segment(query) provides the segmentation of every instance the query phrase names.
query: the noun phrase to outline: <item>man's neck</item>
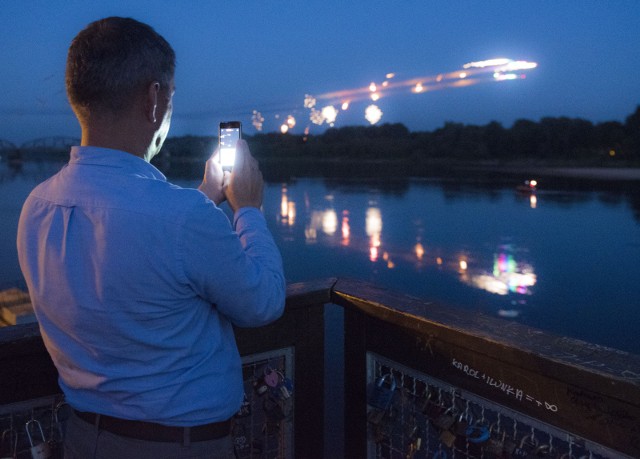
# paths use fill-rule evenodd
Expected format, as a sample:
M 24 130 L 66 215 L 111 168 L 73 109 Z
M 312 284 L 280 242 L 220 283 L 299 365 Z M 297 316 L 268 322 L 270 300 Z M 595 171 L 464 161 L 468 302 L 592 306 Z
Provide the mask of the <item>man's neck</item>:
M 93 146 L 118 150 L 126 152 L 144 159 L 148 152 L 150 141 L 151 139 L 141 134 L 141 129 L 127 117 L 122 117 L 118 118 L 114 117 L 96 117 L 90 121 L 82 124 L 82 131 L 81 146 Z

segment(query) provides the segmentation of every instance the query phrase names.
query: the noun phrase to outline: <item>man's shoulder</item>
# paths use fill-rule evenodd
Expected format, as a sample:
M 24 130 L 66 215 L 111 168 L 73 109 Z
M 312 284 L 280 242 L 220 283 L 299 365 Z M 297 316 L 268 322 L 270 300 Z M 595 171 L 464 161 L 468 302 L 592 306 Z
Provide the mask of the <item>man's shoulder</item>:
M 144 187 L 141 193 L 139 204 L 145 207 L 155 208 L 161 212 L 174 213 L 183 213 L 196 212 L 216 206 L 201 192 L 194 188 L 183 187 L 167 181 L 150 180 Z

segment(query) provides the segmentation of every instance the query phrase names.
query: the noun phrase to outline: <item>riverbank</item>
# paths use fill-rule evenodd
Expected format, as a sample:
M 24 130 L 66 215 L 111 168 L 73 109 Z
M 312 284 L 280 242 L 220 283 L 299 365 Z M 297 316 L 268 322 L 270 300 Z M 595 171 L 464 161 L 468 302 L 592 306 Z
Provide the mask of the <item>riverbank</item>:
M 553 164 L 535 164 L 528 162 L 479 162 L 439 159 L 412 163 L 405 160 L 355 160 L 351 158 L 330 159 L 306 158 L 258 158 L 260 166 L 266 180 L 271 182 L 286 181 L 300 177 L 335 179 L 384 179 L 401 180 L 411 178 L 445 178 L 469 180 L 489 178 L 498 182 L 506 182 L 545 178 L 559 183 L 564 179 L 572 181 L 607 182 L 621 182 L 627 185 L 633 185 L 640 180 L 640 168 L 635 165 L 622 167 L 605 165 L 599 166 L 588 164 L 581 165 Z M 153 164 L 158 167 L 170 178 L 194 179 L 201 177 L 205 162 L 194 158 L 187 161 L 183 160 L 173 161 L 169 165 L 154 160 Z M 20 163 L 19 167 L 0 161 L 0 179 L 32 174 L 34 169 L 41 173 L 47 169 L 43 164 L 51 163 L 56 169 L 66 163 L 66 159 L 59 158 L 54 161 L 36 161 L 26 160 Z
M 465 166 L 461 168 L 468 171 L 489 172 L 501 172 L 511 174 L 527 174 L 538 177 L 560 177 L 594 180 L 615 181 L 640 181 L 640 168 L 634 167 L 580 167 L 528 166 Z
M 636 182 L 640 182 L 640 167 L 634 164 L 629 166 L 597 165 L 586 163 L 579 165 L 569 165 L 565 162 L 561 163 L 521 162 L 479 162 L 439 158 L 413 162 L 406 160 L 383 159 L 371 160 L 361 160 L 346 157 L 338 159 L 283 158 L 258 158 L 266 180 L 283 181 L 297 177 L 320 177 L 330 179 L 363 179 L 400 180 L 412 178 L 436 178 L 489 181 L 497 183 L 519 183 L 523 180 L 547 178 L 547 182 L 562 184 L 563 180 L 570 182 L 590 182 L 594 183 L 617 182 L 625 187 L 634 186 Z

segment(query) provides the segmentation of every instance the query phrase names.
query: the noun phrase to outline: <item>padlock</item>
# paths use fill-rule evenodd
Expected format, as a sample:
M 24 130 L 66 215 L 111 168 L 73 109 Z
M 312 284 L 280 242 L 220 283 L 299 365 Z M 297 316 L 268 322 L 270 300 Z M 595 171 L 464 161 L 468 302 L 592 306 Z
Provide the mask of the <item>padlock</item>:
M 455 446 L 462 450 L 466 450 L 468 441 L 466 437 L 467 428 L 472 424 L 473 420 L 472 416 L 468 413 L 462 412 L 456 419 L 454 424 L 451 428 L 452 431 L 457 437 Z
M 542 444 L 538 446 L 537 446 L 533 454 L 536 457 L 557 457 L 556 450 L 549 444 Z
M 65 430 L 66 422 L 70 418 L 72 410 L 71 406 L 62 399 L 55 407 L 53 413 L 54 417 L 55 429 L 52 429 L 52 436 L 53 434 L 54 430 L 56 434 L 54 439 L 59 445 L 63 442 L 65 435 Z
M 409 425 L 414 425 L 406 432 L 406 436 L 409 440 L 406 457 L 408 459 L 412 459 L 415 455 L 421 448 L 422 444 L 422 430 L 416 418 L 412 417 L 413 422 Z
M 283 373 L 278 371 L 279 378 L 279 382 L 277 386 L 273 391 L 274 395 L 275 396 L 283 400 L 287 400 L 292 396 L 293 392 L 293 384 L 292 380 L 286 377 Z
M 375 408 L 385 410 L 390 406 L 396 387 L 396 381 L 394 377 L 391 373 L 382 376 L 377 379 L 372 391 L 371 395 L 369 398 L 369 404 Z
M 18 433 L 12 428 L 3 431 L 1 440 L 0 445 L 0 452 L 1 456 L 0 459 L 11 459 L 15 458 L 17 454 L 18 438 Z
M 415 447 L 413 443 L 414 442 L 410 443 L 405 456 L 405 459 L 412 459 L 414 458 L 417 451 L 418 451 Z
M 266 416 L 268 420 L 274 422 L 278 422 L 284 420 L 286 416 L 282 408 L 278 402 L 269 396 L 264 400 L 263 404 L 263 408 Z
M 490 437 L 487 443 L 484 447 L 485 453 L 491 458 L 502 458 L 505 452 L 506 431 L 494 428 L 492 425 L 489 429 L 490 433 Z
M 243 396 L 243 401 L 238 411 L 235 415 L 236 418 L 244 418 L 250 416 L 252 412 L 251 408 L 251 404 L 247 397 L 246 392 Z
M 25 428 L 29 442 L 31 455 L 33 459 L 46 459 L 51 457 L 51 450 L 49 445 L 46 440 L 42 427 L 38 421 L 32 419 L 26 423 Z M 41 438 L 41 442 L 35 443 L 33 438 L 31 434 L 31 426 L 36 426 L 38 429 Z
M 415 455 L 421 448 L 422 441 L 421 437 L 417 436 L 410 442 L 407 450 L 407 454 L 405 455 L 406 459 L 413 459 Z
M 264 369 L 264 374 L 263 378 L 265 383 L 271 388 L 276 388 L 279 386 L 281 379 L 281 373 L 268 367 Z
M 466 434 L 467 428 L 471 425 L 473 420 L 472 416 L 467 413 L 461 413 L 458 417 L 455 422 L 455 426 L 454 431 L 457 436 L 465 436 Z
M 451 428 L 454 424 L 456 420 L 456 416 L 454 408 L 449 408 L 446 410 L 433 421 L 434 426 L 441 430 L 447 430 Z
M 514 458 L 529 458 L 534 454 L 535 450 L 538 446 L 538 442 L 532 434 L 523 437 L 520 443 L 519 447 L 515 448 L 511 455 Z
M 380 425 L 382 422 L 387 412 L 386 410 L 382 410 L 376 409 L 371 408 L 368 413 L 367 416 L 367 420 L 374 425 Z
M 506 437 L 503 444 L 503 456 L 512 457 L 513 453 L 517 447 L 517 445 L 513 438 Z
M 452 431 L 448 430 L 442 430 L 439 437 L 440 442 L 449 448 L 452 448 L 455 443 L 457 438 L 456 436 Z
M 423 414 L 433 422 L 441 415 L 447 410 L 440 405 L 436 404 L 435 402 L 429 401 L 426 406 L 425 411 L 424 409 Z
M 392 425 L 387 419 L 380 423 L 381 424 L 374 425 L 372 430 L 373 436 L 373 441 L 378 444 L 383 443 L 388 443 L 391 437 Z
M 414 399 L 414 408 L 416 412 L 419 412 L 424 413 L 427 408 L 427 406 L 429 402 L 429 395 L 428 391 L 424 390 L 426 391 L 420 396 L 415 396 Z
M 268 392 L 269 388 L 262 377 L 255 379 L 253 383 L 253 387 L 255 392 L 258 396 L 262 396 L 266 394 Z
M 465 434 L 468 441 L 475 444 L 482 444 L 488 441 L 490 437 L 490 432 L 487 426 L 483 425 L 479 423 L 476 423 L 467 427 Z
M 232 436 L 235 454 L 237 459 L 249 459 L 251 456 L 251 447 L 250 440 L 246 433 L 246 428 L 243 423 L 235 422 L 232 431 Z

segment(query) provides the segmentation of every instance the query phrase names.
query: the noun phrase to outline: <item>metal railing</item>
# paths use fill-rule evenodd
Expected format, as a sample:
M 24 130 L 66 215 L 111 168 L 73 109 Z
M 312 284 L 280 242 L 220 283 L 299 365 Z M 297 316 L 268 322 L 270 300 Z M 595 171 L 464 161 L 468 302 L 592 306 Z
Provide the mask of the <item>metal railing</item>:
M 246 401 L 234 421 L 233 437 L 238 458 L 310 458 L 333 457 L 359 458 L 530 457 L 640 457 L 640 356 L 544 332 L 512 322 L 419 300 L 362 282 L 344 279 L 328 279 L 289 285 L 285 315 L 275 323 L 259 329 L 237 329 L 237 341 L 243 360 Z M 0 329 L 0 429 L 8 421 L 18 425 L 38 418 L 46 437 L 57 436 L 53 404 L 58 401 L 57 374 L 44 348 L 35 323 Z M 325 322 L 325 310 L 340 311 Z M 30 450 L 22 434 L 23 455 Z

